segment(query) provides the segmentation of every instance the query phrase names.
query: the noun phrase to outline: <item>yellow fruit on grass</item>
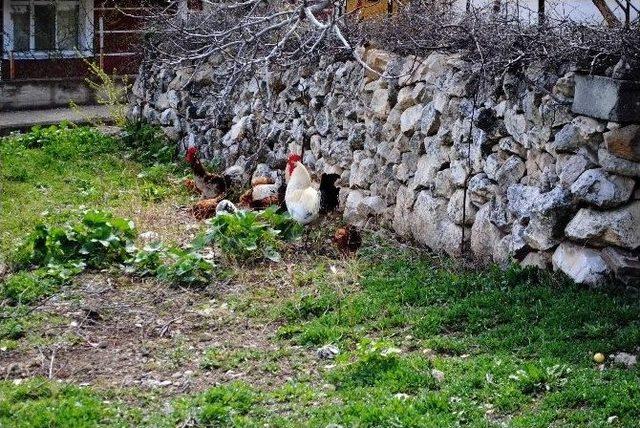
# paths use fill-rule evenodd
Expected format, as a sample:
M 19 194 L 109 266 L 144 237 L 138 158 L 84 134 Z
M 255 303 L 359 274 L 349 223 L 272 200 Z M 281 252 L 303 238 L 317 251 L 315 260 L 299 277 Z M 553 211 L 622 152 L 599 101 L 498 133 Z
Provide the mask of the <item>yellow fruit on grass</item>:
M 596 353 L 595 355 L 594 353 L 593 360 L 597 363 L 603 363 L 605 360 L 605 356 L 601 353 Z

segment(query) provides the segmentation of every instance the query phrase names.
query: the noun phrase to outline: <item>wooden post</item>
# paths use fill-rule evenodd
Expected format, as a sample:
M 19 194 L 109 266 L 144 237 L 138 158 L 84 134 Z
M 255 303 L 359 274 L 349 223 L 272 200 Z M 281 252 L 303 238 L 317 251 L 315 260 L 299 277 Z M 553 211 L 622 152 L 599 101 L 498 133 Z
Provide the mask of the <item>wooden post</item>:
M 10 51 L 9 56 L 9 76 L 10 80 L 14 79 L 15 77 L 15 71 L 14 52 L 12 51 Z
M 99 66 L 100 70 L 104 70 L 104 23 L 103 16 L 100 16 L 99 19 Z

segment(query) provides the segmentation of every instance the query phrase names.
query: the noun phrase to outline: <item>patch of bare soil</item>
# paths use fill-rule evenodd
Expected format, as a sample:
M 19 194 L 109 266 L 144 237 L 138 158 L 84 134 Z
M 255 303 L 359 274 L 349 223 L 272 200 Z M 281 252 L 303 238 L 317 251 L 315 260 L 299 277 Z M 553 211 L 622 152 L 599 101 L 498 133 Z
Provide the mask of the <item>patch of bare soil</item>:
M 240 312 L 236 313 L 228 302 L 249 291 L 243 286 L 220 282 L 203 290 L 172 288 L 152 280 L 137 280 L 107 273 L 79 275 L 73 285 L 42 304 L 36 311 L 54 318 L 56 323 L 43 323 L 35 336 L 50 339 L 23 343 L 17 350 L 0 353 L 0 367 L 5 380 L 43 376 L 83 385 L 91 385 L 99 388 L 130 387 L 155 390 L 166 395 L 201 391 L 217 384 L 236 379 L 267 388 L 277 386 L 295 377 L 301 365 L 306 376 L 313 375 L 315 357 L 303 348 L 280 345 L 273 338 L 278 325 L 265 324 Z M 219 355 L 244 355 L 249 357 L 205 365 L 207 352 Z

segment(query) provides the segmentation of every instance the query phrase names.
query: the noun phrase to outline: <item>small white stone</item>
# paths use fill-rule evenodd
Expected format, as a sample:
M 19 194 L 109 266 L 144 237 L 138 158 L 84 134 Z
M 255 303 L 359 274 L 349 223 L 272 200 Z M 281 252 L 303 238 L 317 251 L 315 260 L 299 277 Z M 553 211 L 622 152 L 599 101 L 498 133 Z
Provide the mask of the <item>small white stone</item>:
M 442 382 L 443 381 L 445 376 L 443 372 L 434 368 L 434 369 L 431 370 L 431 374 L 434 379 L 438 382 Z

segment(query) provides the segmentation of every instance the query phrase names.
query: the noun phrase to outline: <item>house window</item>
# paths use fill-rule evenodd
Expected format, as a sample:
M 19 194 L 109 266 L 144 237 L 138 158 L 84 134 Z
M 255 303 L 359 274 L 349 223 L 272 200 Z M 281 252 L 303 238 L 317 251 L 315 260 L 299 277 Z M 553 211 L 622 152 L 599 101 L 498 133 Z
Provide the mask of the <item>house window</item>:
M 74 55 L 79 51 L 86 54 L 92 47 L 92 5 L 90 10 L 86 5 L 93 4 L 93 0 L 4 0 L 5 45 L 4 47 L 5 55 L 9 52 L 18 57 L 27 57 L 31 54 L 40 57 L 44 54 L 61 54 Z

